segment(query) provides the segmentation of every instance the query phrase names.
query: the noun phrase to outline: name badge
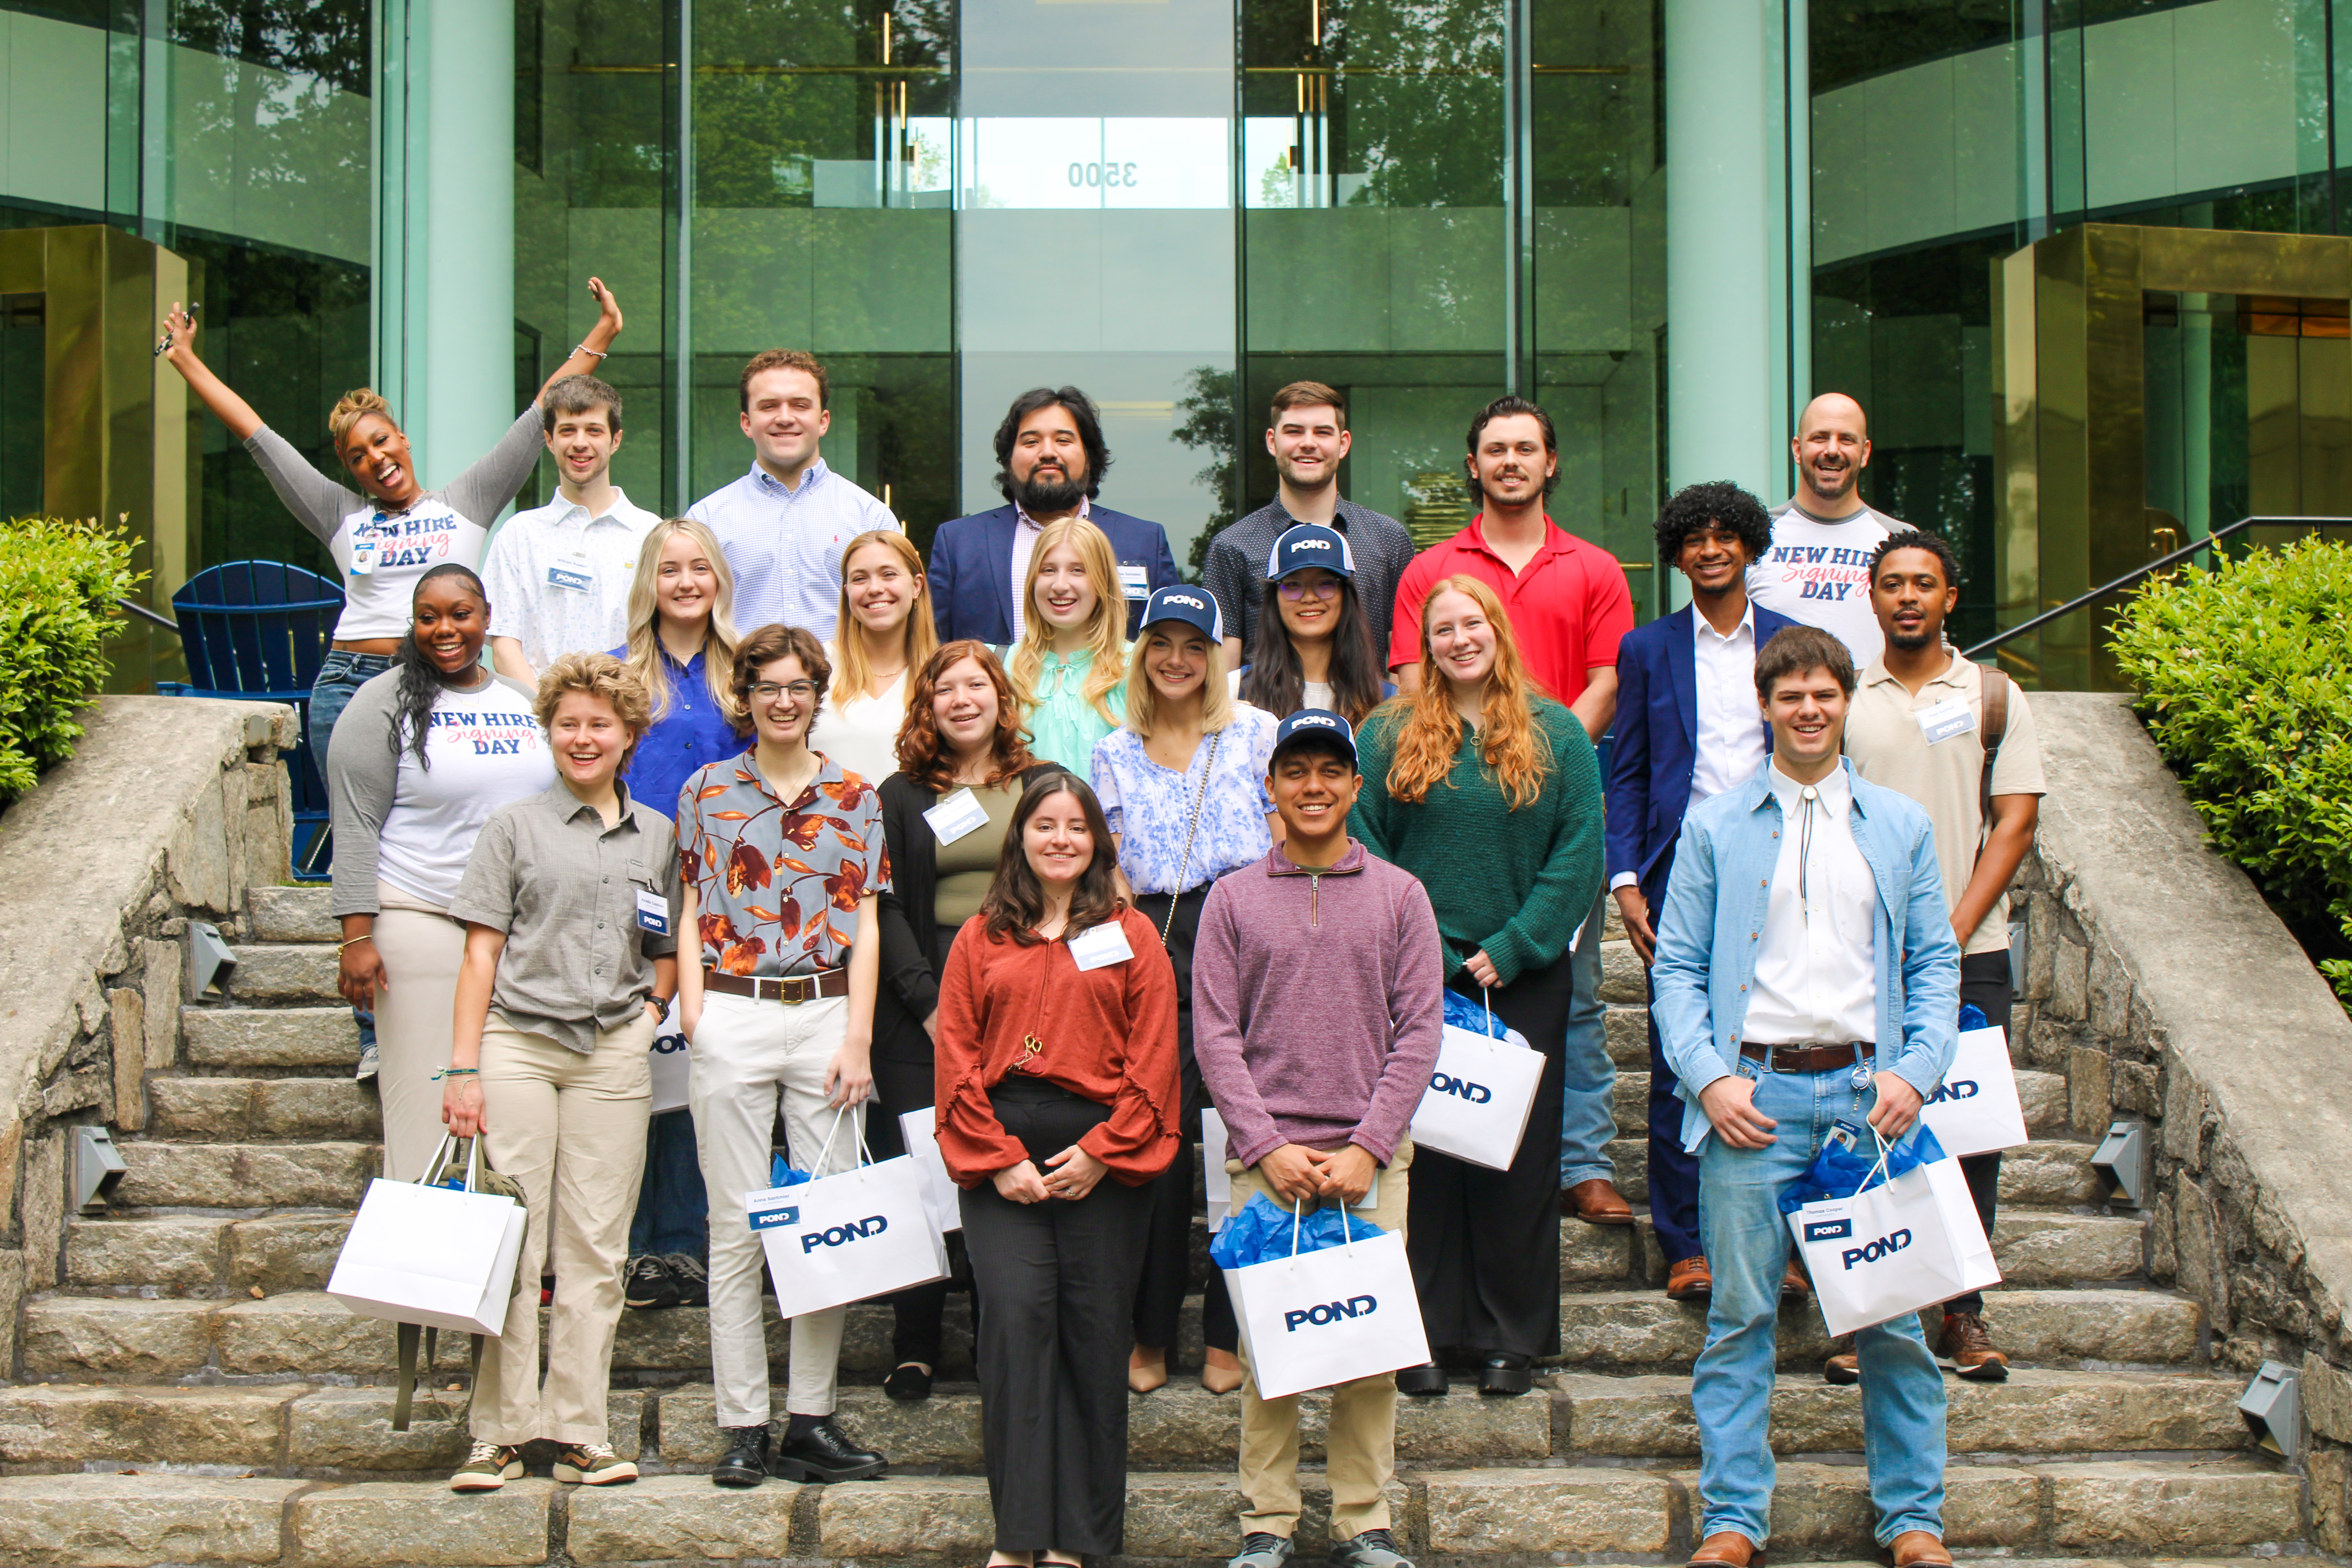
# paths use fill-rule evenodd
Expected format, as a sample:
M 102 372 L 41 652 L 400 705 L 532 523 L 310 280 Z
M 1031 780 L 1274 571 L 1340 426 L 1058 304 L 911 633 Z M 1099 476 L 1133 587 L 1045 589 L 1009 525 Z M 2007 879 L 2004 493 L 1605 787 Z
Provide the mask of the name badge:
M 669 934 L 670 923 L 666 899 L 659 893 L 638 888 L 635 892 L 638 925 L 643 930 L 656 936 Z
M 1129 961 L 1134 956 L 1122 925 L 1115 921 L 1093 927 L 1067 942 L 1078 970 L 1085 972 Z
M 374 538 L 360 536 L 353 539 L 352 547 L 352 556 L 349 571 L 352 576 L 369 576 L 374 568 L 378 549 L 378 542 Z
M 1927 743 L 1931 745 L 1976 730 L 1978 723 L 1972 706 L 1964 699 L 1952 698 L 1913 711 Z
M 769 1229 L 796 1226 L 800 1222 L 799 1200 L 791 1188 L 776 1188 L 745 1193 L 749 1228 L 755 1233 Z
M 988 815 L 969 787 L 959 788 L 922 813 L 941 846 L 950 845 L 986 824 Z
M 546 570 L 546 581 L 552 587 L 582 592 L 592 590 L 594 583 L 594 571 L 593 563 L 578 557 L 565 561 L 551 563 Z
M 1117 569 L 1125 597 L 1129 600 L 1148 600 L 1150 594 L 1148 564 L 1121 563 Z

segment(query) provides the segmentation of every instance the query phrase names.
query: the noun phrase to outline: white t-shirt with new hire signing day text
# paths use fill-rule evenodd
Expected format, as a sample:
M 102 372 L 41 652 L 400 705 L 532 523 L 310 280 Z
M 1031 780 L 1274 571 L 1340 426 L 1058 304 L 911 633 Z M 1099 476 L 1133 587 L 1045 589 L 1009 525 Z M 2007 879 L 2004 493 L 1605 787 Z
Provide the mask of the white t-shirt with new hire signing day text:
M 1772 510 L 1771 543 L 1764 557 L 1748 567 L 1747 584 L 1750 600 L 1800 623 L 1829 631 L 1847 646 L 1858 674 L 1883 652 L 1884 640 L 1871 606 L 1868 586 L 1871 556 L 1877 545 L 1892 532 L 1906 527 L 1900 521 L 1868 509 L 1837 522 L 1822 522 L 1788 502 Z
M 397 758 L 394 801 L 380 836 L 378 873 L 384 882 L 440 908 L 454 900 L 478 831 L 498 807 L 549 789 L 556 782 L 551 750 L 527 698 L 504 681 L 492 680 L 472 692 L 444 690 L 436 700 L 426 742 L 427 769 L 404 744 Z

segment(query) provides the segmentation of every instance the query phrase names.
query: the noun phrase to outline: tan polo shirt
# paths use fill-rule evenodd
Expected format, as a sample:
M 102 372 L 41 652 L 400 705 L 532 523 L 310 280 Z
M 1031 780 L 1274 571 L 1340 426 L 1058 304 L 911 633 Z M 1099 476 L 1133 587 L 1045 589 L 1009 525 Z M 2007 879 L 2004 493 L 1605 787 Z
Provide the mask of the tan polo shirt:
M 1984 755 L 1982 732 L 1982 668 L 1954 654 L 1948 670 L 1926 682 L 1916 697 L 1877 659 L 1863 674 L 1853 700 L 1845 735 L 1845 752 L 1864 778 L 1908 796 L 1924 805 L 1932 821 L 1948 906 L 1955 906 L 1969 883 L 1986 831 L 1979 794 Z M 1991 793 L 1995 795 L 2047 794 L 2031 707 L 2012 681 L 2004 734 L 1995 764 Z M 1917 713 L 1957 700 L 1965 702 L 1976 722 L 1965 731 L 1930 744 Z M 1969 955 L 2008 948 L 2006 895 L 1997 900 L 1964 946 Z

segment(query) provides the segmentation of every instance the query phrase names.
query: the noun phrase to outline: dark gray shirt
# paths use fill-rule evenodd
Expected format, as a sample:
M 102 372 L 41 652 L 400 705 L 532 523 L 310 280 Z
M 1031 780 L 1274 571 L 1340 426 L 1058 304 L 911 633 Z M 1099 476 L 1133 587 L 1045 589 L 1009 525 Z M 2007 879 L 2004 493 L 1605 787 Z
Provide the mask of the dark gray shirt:
M 1262 603 L 1267 561 L 1278 535 L 1298 522 L 1277 500 L 1235 521 L 1211 541 L 1201 584 L 1218 601 L 1228 632 L 1242 638 L 1244 663 L 1254 659 L 1255 620 Z M 1333 525 L 1347 540 L 1354 570 L 1353 585 L 1370 626 L 1376 664 L 1386 662 L 1398 584 L 1416 552 L 1409 534 L 1398 521 L 1342 498 L 1337 502 Z
M 679 863 L 670 819 L 623 795 L 621 817 L 606 829 L 598 813 L 559 782 L 554 787 L 499 808 L 481 828 L 450 913 L 456 919 L 492 927 L 508 935 L 494 982 L 492 1006 L 513 1028 L 545 1035 L 582 1055 L 594 1052 L 597 1031 L 625 1025 L 653 993 L 653 959 L 677 952 L 676 925 L 681 904 Z M 641 925 L 637 896 L 642 890 L 659 898 L 667 931 L 658 935 Z

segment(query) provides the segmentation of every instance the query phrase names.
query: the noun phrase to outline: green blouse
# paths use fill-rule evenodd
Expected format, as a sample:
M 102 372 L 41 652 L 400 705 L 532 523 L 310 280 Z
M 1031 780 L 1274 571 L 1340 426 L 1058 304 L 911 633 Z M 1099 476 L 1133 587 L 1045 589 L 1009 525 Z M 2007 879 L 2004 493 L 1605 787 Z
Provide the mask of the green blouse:
M 1066 658 L 1045 652 L 1035 684 L 1037 700 L 1027 716 L 1031 752 L 1040 760 L 1054 762 L 1092 784 L 1091 764 L 1095 744 L 1117 729 L 1125 717 L 1126 686 L 1122 681 L 1105 694 L 1104 702 L 1115 718 L 1107 723 L 1083 693 L 1094 655 L 1090 648 Z M 1013 649 L 1009 646 L 996 651 L 1009 669 Z
M 1393 705 L 1367 719 L 1359 734 L 1360 763 L 1366 782 L 1348 827 L 1368 850 L 1415 875 L 1430 896 L 1444 942 L 1447 979 L 1476 951 L 1485 949 L 1504 984 L 1556 963 L 1598 897 L 1603 879 L 1602 800 L 1595 749 L 1579 720 L 1563 705 L 1541 697 L 1532 700 L 1534 722 L 1550 742 L 1552 763 L 1537 801 L 1513 811 L 1493 773 L 1477 756 L 1475 734 L 1465 727 L 1452 771 L 1418 805 L 1396 799 L 1385 787 L 1404 712 Z

